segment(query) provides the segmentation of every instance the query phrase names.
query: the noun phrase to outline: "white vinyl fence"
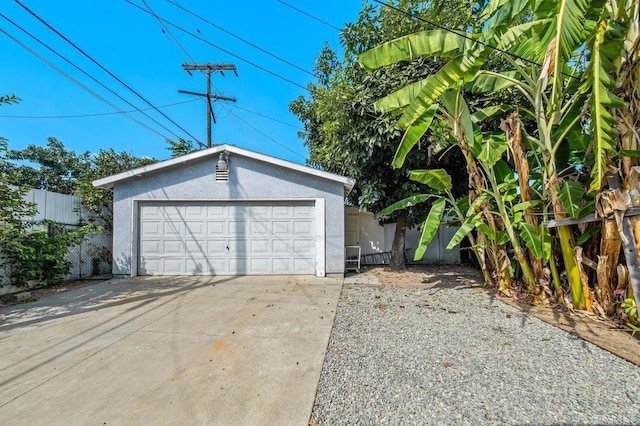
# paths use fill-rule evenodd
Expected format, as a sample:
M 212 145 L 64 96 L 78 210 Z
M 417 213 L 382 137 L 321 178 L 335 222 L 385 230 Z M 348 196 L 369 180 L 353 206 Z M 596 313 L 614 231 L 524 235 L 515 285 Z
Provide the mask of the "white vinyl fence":
M 37 214 L 31 217 L 25 218 L 26 222 L 34 223 L 34 227 L 46 227 L 45 221 L 51 221 L 68 229 L 78 228 L 83 222 L 87 224 L 88 216 L 87 212 L 82 210 L 80 198 L 73 196 L 35 189 L 31 189 L 25 196 L 25 201 L 35 203 L 37 207 Z M 100 233 L 95 235 L 88 235 L 82 243 L 71 248 L 67 255 L 72 264 L 70 272 L 66 277 L 67 280 L 88 278 L 94 276 L 111 274 L 111 260 L 112 237 L 107 233 Z M 0 291 L 3 286 L 8 287 L 9 281 L 5 265 L 0 264 Z
M 345 246 L 360 246 L 362 264 L 389 264 L 395 228 L 395 223 L 380 225 L 377 217 L 368 212 L 363 212 L 353 207 L 345 206 Z M 436 235 L 428 247 L 422 259 L 416 263 L 425 264 L 456 264 L 461 262 L 460 247 L 456 246 L 452 249 L 445 248 L 459 227 L 441 225 Z M 405 236 L 406 256 L 409 263 L 413 263 L 414 253 L 419 244 L 421 233 L 420 228 L 407 229 Z

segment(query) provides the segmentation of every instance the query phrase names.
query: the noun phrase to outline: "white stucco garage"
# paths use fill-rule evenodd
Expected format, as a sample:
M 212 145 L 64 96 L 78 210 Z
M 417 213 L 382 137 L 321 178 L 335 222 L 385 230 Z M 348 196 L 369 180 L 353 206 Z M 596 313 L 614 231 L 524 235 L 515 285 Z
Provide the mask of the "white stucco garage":
M 230 275 L 311 274 L 319 276 L 344 273 L 344 198 L 354 183 L 351 179 L 228 145 L 218 146 L 97 180 L 93 185 L 114 191 L 114 214 L 113 274 L 123 276 L 150 275 Z

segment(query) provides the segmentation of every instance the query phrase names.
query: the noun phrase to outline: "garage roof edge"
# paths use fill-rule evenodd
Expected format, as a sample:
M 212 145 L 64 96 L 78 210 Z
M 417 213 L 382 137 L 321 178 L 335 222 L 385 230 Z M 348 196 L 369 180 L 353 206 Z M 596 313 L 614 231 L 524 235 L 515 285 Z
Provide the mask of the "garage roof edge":
M 93 181 L 93 186 L 105 189 L 112 189 L 115 183 L 137 177 L 166 168 L 175 166 L 223 152 L 227 152 L 251 158 L 293 170 L 342 183 L 346 189 L 346 193 L 350 192 L 356 182 L 352 179 L 336 174 L 324 171 L 266 155 L 240 148 L 233 145 L 223 144 L 178 157 L 130 170 Z

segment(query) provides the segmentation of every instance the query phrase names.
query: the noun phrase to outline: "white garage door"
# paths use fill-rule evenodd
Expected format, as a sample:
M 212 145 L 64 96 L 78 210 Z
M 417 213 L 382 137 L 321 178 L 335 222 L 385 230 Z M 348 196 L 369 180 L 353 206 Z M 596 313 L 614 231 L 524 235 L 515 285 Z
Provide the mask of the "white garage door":
M 247 274 L 314 274 L 316 267 L 315 245 L 316 237 L 313 202 L 282 202 L 220 203 L 203 202 L 199 203 L 182 203 L 140 204 L 139 251 L 138 275 L 224 275 Z

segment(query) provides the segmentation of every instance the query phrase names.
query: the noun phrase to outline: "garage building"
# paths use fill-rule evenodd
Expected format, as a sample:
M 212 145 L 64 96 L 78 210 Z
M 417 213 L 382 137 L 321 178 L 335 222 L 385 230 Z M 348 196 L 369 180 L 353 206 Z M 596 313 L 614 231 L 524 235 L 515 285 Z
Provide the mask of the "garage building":
M 157 275 L 249 275 L 312 274 L 318 276 L 344 273 L 344 200 L 354 183 L 351 179 L 229 145 L 221 145 L 94 181 L 94 186 L 113 190 L 113 275 L 118 276 Z

